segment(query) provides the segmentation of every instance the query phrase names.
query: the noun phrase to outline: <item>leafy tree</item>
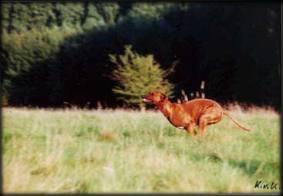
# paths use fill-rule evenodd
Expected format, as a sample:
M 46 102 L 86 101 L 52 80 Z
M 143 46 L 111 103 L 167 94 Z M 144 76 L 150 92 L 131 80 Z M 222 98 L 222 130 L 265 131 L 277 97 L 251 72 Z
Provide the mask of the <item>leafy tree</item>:
M 138 105 L 140 109 L 144 109 L 144 105 L 142 101 L 141 96 L 151 91 L 158 89 L 169 95 L 172 93 L 173 85 L 165 78 L 173 71 L 173 67 L 169 70 L 165 70 L 161 69 L 159 64 L 155 61 L 153 55 L 140 55 L 132 50 L 132 46 L 128 44 L 125 48 L 123 55 L 109 55 L 112 63 L 116 64 L 117 68 L 113 70 L 112 74 L 114 81 L 115 79 L 118 83 L 113 89 L 114 93 L 116 93 L 121 100 L 130 105 Z
M 107 3 L 99 3 L 95 4 L 98 12 L 103 18 L 106 24 L 115 24 L 119 11 L 119 5 L 116 3 L 111 2 Z
M 104 25 L 104 21 L 102 16 L 98 13 L 96 6 L 93 4 L 85 4 L 85 16 L 82 22 L 82 27 L 84 30 L 88 30 L 96 27 L 100 27 Z
M 3 60 L 2 64 L 3 68 L 3 74 L 4 78 L 3 83 L 3 95 L 12 103 L 20 103 L 25 96 L 26 103 L 32 104 L 33 102 L 29 98 L 33 96 L 43 94 L 48 95 L 47 88 L 41 86 L 48 83 L 53 85 L 58 83 L 58 81 L 50 81 L 48 77 L 49 75 L 53 76 L 56 72 L 51 71 L 50 67 L 54 66 L 53 62 L 56 58 L 56 54 L 65 37 L 74 33 L 75 32 L 68 29 L 42 28 L 41 30 L 37 29 L 33 29 L 25 32 L 14 32 L 9 34 L 3 30 L 2 41 L 3 46 L 1 56 Z M 45 95 L 44 101 L 47 101 Z

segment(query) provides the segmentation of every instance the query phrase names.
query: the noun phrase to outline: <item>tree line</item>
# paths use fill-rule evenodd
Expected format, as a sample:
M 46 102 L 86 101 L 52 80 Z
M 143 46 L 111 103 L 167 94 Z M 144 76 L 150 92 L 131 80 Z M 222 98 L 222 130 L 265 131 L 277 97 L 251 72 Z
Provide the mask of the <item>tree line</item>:
M 110 60 L 109 54 L 122 54 L 126 45 L 131 45 L 133 51 L 141 55 L 152 55 L 162 70 L 167 70 L 175 63 L 174 71 L 166 78 L 173 86 L 173 99 L 180 97 L 182 91 L 189 95 L 199 90 L 201 81 L 205 81 L 205 96 L 223 102 L 235 101 L 260 105 L 267 105 L 280 109 L 280 4 L 275 2 L 263 3 L 243 3 L 239 2 L 227 3 L 158 2 L 145 2 L 123 1 L 104 2 L 86 1 L 81 2 L 48 2 L 40 3 L 32 2 L 2 3 L 2 45 L 1 52 L 3 77 L 2 86 L 3 99 L 10 105 L 51 106 L 61 106 L 67 103 L 72 105 L 96 107 L 98 103 L 110 107 L 122 106 L 126 102 L 118 98 L 114 90 L 118 82 L 110 77 L 118 66 Z

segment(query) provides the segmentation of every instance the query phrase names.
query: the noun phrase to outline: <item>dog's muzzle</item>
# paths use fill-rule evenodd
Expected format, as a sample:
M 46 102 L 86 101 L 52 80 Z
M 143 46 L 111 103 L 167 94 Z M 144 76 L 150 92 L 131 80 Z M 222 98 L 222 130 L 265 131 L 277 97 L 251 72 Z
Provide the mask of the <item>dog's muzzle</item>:
M 143 102 L 146 102 L 147 103 L 152 101 L 146 98 L 144 97 L 146 96 L 142 96 Z
M 143 98 L 143 101 L 146 102 L 151 102 L 151 101 L 145 98 Z

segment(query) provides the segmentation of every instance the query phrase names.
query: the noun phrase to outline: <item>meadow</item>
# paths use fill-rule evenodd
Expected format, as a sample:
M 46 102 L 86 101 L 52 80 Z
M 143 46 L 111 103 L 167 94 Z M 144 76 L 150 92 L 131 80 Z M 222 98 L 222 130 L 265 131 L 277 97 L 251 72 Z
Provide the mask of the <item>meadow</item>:
M 252 108 L 248 110 L 244 110 L 239 107 L 232 107 L 229 112 L 242 124 L 252 128 L 252 132 L 245 132 L 238 128 L 227 118 L 215 125 L 209 126 L 204 138 L 199 136 L 192 137 L 183 131 L 172 126 L 159 112 L 148 111 L 115 110 L 59 109 L 3 108 L 3 135 L 2 139 L 3 159 L 3 193 L 95 193 L 99 192 L 108 193 L 154 193 L 158 192 L 185 193 L 206 193 L 275 192 L 279 193 L 280 167 L 279 155 L 280 143 L 279 131 L 280 127 L 280 118 L 279 114 L 269 109 Z M 262 181 L 261 186 L 255 187 L 257 181 Z M 272 183 L 279 184 L 271 188 Z

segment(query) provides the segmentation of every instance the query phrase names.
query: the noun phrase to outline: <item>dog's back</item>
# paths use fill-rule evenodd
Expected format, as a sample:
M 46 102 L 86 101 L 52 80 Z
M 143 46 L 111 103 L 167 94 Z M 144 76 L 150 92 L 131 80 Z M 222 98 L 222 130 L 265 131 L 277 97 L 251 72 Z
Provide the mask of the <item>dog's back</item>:
M 218 108 L 221 110 L 222 110 L 222 107 L 216 102 L 210 99 L 198 98 L 197 98 L 195 99 L 181 103 L 180 102 L 181 107 L 183 107 L 185 111 L 191 115 L 195 121 L 196 122 L 197 122 L 199 118 L 208 108 L 213 108 L 211 107 Z

